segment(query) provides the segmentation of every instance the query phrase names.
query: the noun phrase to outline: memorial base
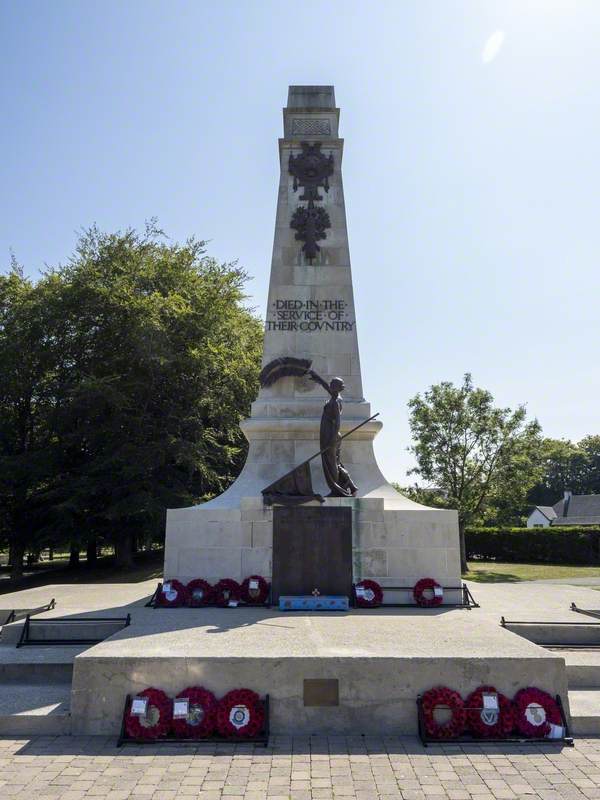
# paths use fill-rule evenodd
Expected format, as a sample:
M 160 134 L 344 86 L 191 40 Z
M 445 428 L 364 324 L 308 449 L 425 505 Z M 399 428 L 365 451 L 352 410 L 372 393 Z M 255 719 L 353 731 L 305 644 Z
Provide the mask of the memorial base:
M 450 510 L 424 508 L 398 495 L 388 497 L 326 498 L 323 504 L 315 502 L 292 511 L 312 511 L 326 519 L 329 511 L 342 508 L 350 510 L 352 520 L 351 543 L 352 579 L 355 583 L 366 578 L 374 579 L 383 587 L 412 587 L 422 577 L 431 577 L 443 586 L 460 586 L 460 564 L 457 513 Z M 241 581 L 252 574 L 259 574 L 271 581 L 273 577 L 274 549 L 274 516 L 285 509 L 264 504 L 262 497 L 243 497 L 232 508 L 213 503 L 168 511 L 165 553 L 165 579 L 176 578 L 185 583 L 200 577 L 212 583 L 226 577 Z M 305 585 L 297 592 L 283 589 L 284 593 L 309 593 L 316 588 L 323 593 L 350 593 L 319 585 Z M 386 594 L 386 602 L 406 603 L 406 592 L 391 589 Z M 458 595 L 449 593 L 443 602 L 456 603 Z

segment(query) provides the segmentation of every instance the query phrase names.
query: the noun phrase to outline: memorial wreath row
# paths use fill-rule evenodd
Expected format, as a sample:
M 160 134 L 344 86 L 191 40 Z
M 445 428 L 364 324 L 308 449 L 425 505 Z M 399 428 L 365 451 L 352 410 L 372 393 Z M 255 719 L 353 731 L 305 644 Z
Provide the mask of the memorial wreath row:
M 265 726 L 265 711 L 263 703 L 256 692 L 248 689 L 238 689 L 228 692 L 221 700 L 217 700 L 213 693 L 203 687 L 188 687 L 171 699 L 163 690 L 150 687 L 129 700 L 125 710 L 124 728 L 128 738 L 138 740 L 150 740 L 170 736 L 187 739 L 204 739 L 217 734 L 226 738 L 254 738 L 262 732 Z
M 422 578 L 417 582 L 413 588 L 413 596 L 416 604 L 421 607 L 435 607 L 441 605 L 443 601 L 443 588 L 433 578 Z M 365 608 L 373 608 L 381 605 L 383 600 L 383 589 L 377 582 L 369 579 L 365 579 L 357 583 L 354 588 L 355 598 L 357 606 Z
M 519 690 L 512 701 L 492 686 L 480 686 L 464 700 L 458 692 L 446 687 L 436 687 L 424 693 L 421 702 L 425 731 L 428 737 L 435 739 L 455 738 L 468 731 L 477 738 L 508 738 L 514 731 L 527 738 L 543 738 L 558 739 L 564 737 L 563 716 L 557 701 L 548 693 L 535 687 L 530 687 Z M 446 719 L 439 721 L 440 711 L 445 712 Z
M 225 578 L 213 585 L 200 578 L 194 579 L 186 585 L 175 579 L 165 581 L 156 595 L 155 604 L 162 607 L 198 607 L 210 605 L 216 605 L 225 607 L 235 606 L 240 602 L 251 605 L 261 605 L 265 603 L 269 595 L 270 585 L 266 579 L 258 575 L 251 575 L 240 584 L 233 579 Z

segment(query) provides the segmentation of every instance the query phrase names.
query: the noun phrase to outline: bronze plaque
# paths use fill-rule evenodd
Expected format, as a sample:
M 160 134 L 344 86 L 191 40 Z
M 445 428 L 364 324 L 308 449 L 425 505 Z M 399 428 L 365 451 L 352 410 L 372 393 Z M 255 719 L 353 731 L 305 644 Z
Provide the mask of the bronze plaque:
M 339 683 L 338 679 L 304 679 L 303 701 L 304 707 L 314 707 L 339 706 Z
M 351 596 L 352 588 L 352 510 L 348 507 L 329 507 L 275 506 L 273 520 L 273 566 L 272 589 L 273 602 L 278 604 L 280 595 L 311 595 L 315 589 L 322 595 L 334 595 Z

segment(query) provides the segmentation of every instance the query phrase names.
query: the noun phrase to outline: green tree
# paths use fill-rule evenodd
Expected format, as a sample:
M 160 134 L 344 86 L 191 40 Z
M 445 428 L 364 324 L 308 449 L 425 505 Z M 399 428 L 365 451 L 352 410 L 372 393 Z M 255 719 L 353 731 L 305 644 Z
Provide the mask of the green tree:
M 536 421 L 526 422 L 526 409 L 522 405 L 515 410 L 494 407 L 492 393 L 473 386 L 471 376 L 466 374 L 460 387 L 446 381 L 432 386 L 422 395 L 418 394 L 409 402 L 410 424 L 414 444 L 411 448 L 418 466 L 412 471 L 445 495 L 449 507 L 458 510 L 462 570 L 467 571 L 464 531 L 466 526 L 482 519 L 488 511 L 501 505 L 520 506 L 529 490 L 539 477 L 540 426 Z
M 192 239 L 182 244 L 169 243 L 153 223 L 143 232 L 104 233 L 94 228 L 83 232 L 70 262 L 50 272 L 28 290 L 44 295 L 45 327 L 23 342 L 24 351 L 37 365 L 43 352 L 50 353 L 39 369 L 41 384 L 49 392 L 48 403 L 35 405 L 41 421 L 35 443 L 44 443 L 48 469 L 38 484 L 36 520 L 38 536 L 94 546 L 98 536 L 114 545 L 119 563 L 130 564 L 136 541 L 163 535 L 165 508 L 191 504 L 223 490 L 236 477 L 243 463 L 246 444 L 238 425 L 257 393 L 263 326 L 244 304 L 247 274 L 235 264 L 221 264 L 206 255 L 204 243 Z M 32 457 L 24 456 L 25 472 L 31 473 Z
M 40 529 L 40 503 L 53 474 L 52 449 L 56 403 L 55 344 L 50 333 L 46 286 L 43 282 L 38 285 L 25 278 L 22 270 L 13 259 L 9 273 L 0 278 L 0 536 L 8 548 L 13 577 L 21 576 L 24 550 L 35 545 Z

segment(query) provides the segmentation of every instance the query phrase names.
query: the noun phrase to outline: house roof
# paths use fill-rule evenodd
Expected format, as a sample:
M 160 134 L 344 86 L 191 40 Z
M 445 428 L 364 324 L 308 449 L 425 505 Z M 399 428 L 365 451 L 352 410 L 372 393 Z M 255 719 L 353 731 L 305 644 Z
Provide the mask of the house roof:
M 557 516 L 551 520 L 551 524 L 556 525 L 600 525 L 600 495 L 572 495 L 569 500 L 566 510 L 566 515 L 564 515 L 564 500 L 562 499 L 552 507 Z
M 556 518 L 557 515 L 553 507 L 549 506 L 535 506 L 536 510 L 540 511 L 547 519 L 551 521 L 552 519 Z

